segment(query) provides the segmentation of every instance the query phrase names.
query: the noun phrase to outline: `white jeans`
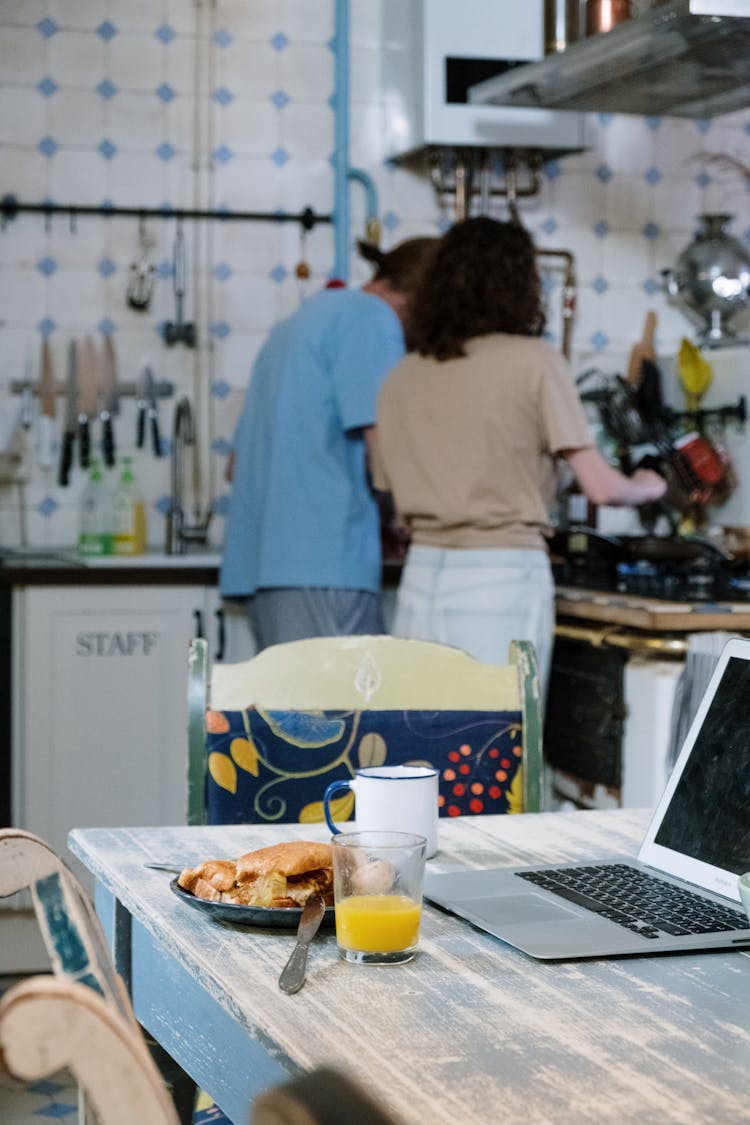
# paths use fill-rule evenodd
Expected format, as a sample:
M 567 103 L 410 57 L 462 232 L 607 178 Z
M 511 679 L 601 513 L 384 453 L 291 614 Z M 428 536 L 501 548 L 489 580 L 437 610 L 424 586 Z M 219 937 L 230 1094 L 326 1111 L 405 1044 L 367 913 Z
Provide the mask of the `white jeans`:
M 409 550 L 397 594 L 393 631 L 394 635 L 448 644 L 461 648 L 483 662 L 494 664 L 506 664 L 511 640 L 528 640 L 533 642 L 538 660 L 542 701 L 546 698 L 554 628 L 554 585 L 548 557 L 544 551 L 508 549 L 446 549 L 414 545 Z

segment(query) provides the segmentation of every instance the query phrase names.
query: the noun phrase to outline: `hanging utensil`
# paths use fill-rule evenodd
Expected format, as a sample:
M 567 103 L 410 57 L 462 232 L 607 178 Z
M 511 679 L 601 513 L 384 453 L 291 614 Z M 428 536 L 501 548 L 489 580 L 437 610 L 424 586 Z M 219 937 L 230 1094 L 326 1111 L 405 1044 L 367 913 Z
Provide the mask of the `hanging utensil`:
M 102 407 L 100 413 L 100 418 L 102 425 L 102 451 L 106 467 L 114 467 L 116 460 L 116 451 L 113 419 L 119 412 L 119 392 L 114 344 L 111 335 L 106 335 L 104 341 L 101 374 Z
M 147 412 L 154 456 L 158 458 L 162 456 L 161 440 L 158 414 L 156 386 L 153 373 L 150 367 L 146 366 L 144 370 L 145 393 L 147 402 Z
M 40 356 L 40 368 L 38 390 L 39 407 L 38 430 L 38 461 L 41 469 L 50 469 L 54 465 L 54 421 L 56 414 L 56 392 L 51 350 L 48 338 L 43 337 Z
M 630 354 L 626 377 L 629 383 L 635 387 L 639 385 L 642 377 L 644 361 L 649 360 L 653 362 L 656 358 L 655 347 L 654 343 L 657 319 L 655 311 L 650 311 L 646 314 L 641 339 L 633 347 Z
M 128 306 L 138 311 L 145 311 L 149 306 L 152 297 L 155 277 L 155 268 L 149 260 L 149 254 L 156 241 L 147 235 L 145 215 L 139 218 L 139 257 L 130 265 L 130 274 L 126 294 Z
M 175 300 L 175 322 L 165 322 L 164 329 L 164 336 L 165 342 L 169 347 L 180 342 L 191 348 L 196 347 L 196 332 L 194 322 L 183 322 L 183 303 L 185 292 L 185 278 L 186 274 L 184 238 L 182 222 L 178 219 L 176 230 L 174 249 L 174 272 L 173 277 Z
M 711 365 L 700 352 L 699 348 L 684 337 L 681 342 L 678 358 L 678 371 L 685 395 L 686 405 L 689 411 L 698 410 L 701 400 L 713 381 L 713 370 Z
M 69 343 L 68 350 L 64 424 L 58 482 L 62 486 L 68 486 L 73 460 L 73 450 L 78 427 L 78 357 L 76 340 L 72 339 Z
M 91 443 L 90 436 L 90 420 L 98 415 L 98 400 L 99 384 L 98 359 L 95 345 L 91 336 L 86 336 L 82 344 L 79 365 L 78 429 L 79 443 L 79 463 L 81 468 L 87 469 L 90 464 Z

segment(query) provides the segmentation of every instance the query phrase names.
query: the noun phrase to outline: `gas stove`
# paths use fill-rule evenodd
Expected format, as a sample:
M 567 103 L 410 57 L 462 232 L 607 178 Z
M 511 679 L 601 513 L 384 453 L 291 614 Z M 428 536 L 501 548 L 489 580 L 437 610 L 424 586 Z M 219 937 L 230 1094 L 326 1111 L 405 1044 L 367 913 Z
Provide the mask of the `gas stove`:
M 574 527 L 555 533 L 550 544 L 554 577 L 558 587 L 576 588 L 671 602 L 710 606 L 719 603 L 750 603 L 750 570 L 746 563 L 737 564 L 710 540 L 697 537 L 606 536 L 586 527 Z

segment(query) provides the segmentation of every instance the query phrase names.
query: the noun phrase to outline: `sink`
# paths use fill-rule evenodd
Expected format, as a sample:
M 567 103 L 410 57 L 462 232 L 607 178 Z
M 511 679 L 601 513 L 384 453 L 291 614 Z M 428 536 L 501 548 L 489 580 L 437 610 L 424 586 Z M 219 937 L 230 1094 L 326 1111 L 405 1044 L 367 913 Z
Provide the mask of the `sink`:
M 106 568 L 129 567 L 136 569 L 151 568 L 173 569 L 208 568 L 219 568 L 221 561 L 220 551 L 209 551 L 195 552 L 178 555 L 168 555 L 161 551 L 150 551 L 142 555 L 128 556 L 109 555 L 100 557 L 79 555 L 75 549 L 67 547 L 17 547 L 3 549 L 0 553 L 0 561 L 4 565 L 40 565 L 51 566 L 58 565 L 88 568 Z

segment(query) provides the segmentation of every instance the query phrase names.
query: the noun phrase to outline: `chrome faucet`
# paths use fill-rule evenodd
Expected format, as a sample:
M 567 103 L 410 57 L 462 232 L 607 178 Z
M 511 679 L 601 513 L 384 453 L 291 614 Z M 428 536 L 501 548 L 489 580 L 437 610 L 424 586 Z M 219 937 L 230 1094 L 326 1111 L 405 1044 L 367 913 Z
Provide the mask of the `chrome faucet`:
M 211 515 L 210 511 L 203 520 L 199 519 L 196 494 L 194 498 L 194 524 L 186 523 L 184 494 L 185 490 L 185 453 L 187 446 L 196 446 L 196 434 L 192 409 L 188 397 L 182 396 L 176 406 L 173 425 L 171 463 L 171 487 L 170 502 L 166 525 L 166 554 L 185 554 L 190 544 L 206 546 Z

